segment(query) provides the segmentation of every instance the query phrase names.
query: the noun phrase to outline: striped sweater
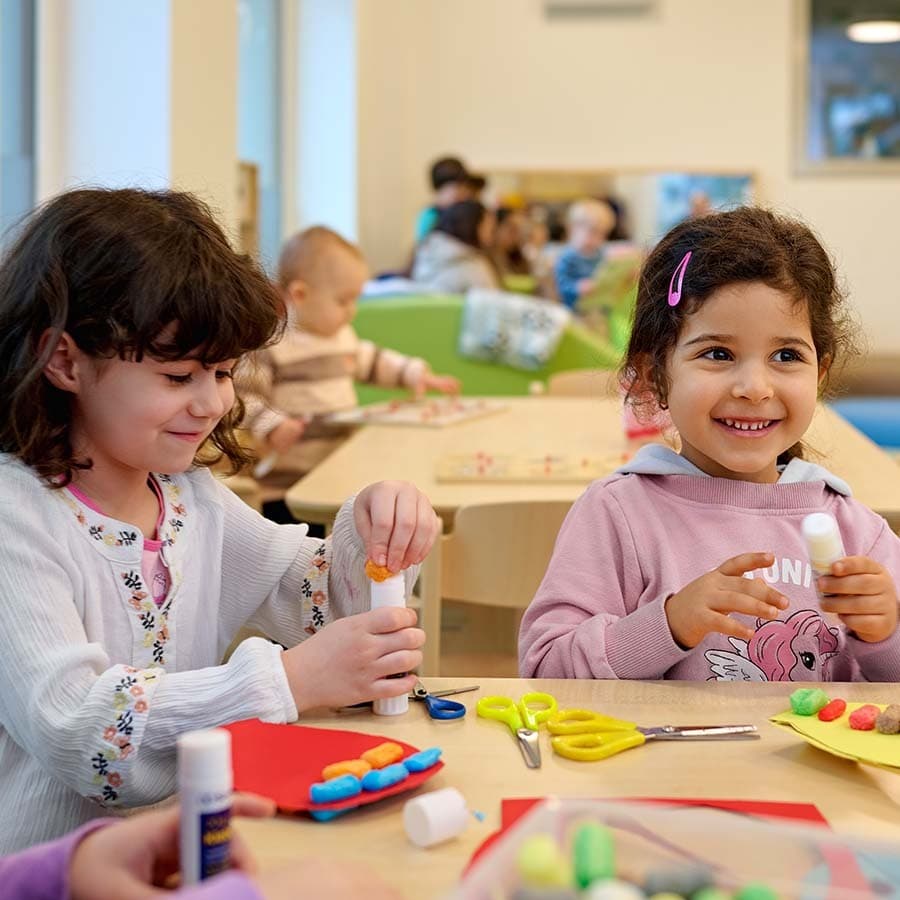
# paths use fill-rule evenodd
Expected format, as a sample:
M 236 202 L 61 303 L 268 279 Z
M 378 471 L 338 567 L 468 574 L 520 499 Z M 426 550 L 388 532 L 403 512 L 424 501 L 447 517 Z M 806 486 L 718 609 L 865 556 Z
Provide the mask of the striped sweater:
M 425 360 L 378 347 L 370 341 L 359 339 L 351 325 L 346 325 L 333 336 L 325 337 L 290 327 L 279 343 L 256 354 L 250 371 L 241 382 L 240 391 L 247 408 L 244 423 L 259 442 L 286 419 L 320 415 L 354 408 L 358 404 L 354 382 L 414 389 L 429 371 Z M 341 443 L 343 437 L 335 434 L 319 435 L 310 434 L 280 458 L 274 470 L 265 480 L 267 485 L 286 487 L 311 469 Z

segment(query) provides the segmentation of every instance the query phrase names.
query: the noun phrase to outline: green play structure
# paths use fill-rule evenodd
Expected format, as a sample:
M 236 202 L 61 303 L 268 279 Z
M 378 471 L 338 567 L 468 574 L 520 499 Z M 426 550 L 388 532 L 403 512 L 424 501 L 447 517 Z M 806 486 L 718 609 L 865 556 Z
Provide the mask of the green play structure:
M 528 394 L 530 385 L 536 381 L 545 382 L 552 373 L 574 369 L 613 369 L 619 364 L 620 352 L 576 322 L 568 325 L 550 362 L 540 369 L 528 371 L 462 357 L 456 352 L 464 300 L 458 295 L 415 295 L 371 298 L 360 301 L 354 326 L 360 337 L 407 354 L 424 357 L 435 372 L 454 375 L 462 380 L 464 395 L 488 395 L 503 396 Z M 357 385 L 359 400 L 363 404 L 402 395 L 406 392 Z

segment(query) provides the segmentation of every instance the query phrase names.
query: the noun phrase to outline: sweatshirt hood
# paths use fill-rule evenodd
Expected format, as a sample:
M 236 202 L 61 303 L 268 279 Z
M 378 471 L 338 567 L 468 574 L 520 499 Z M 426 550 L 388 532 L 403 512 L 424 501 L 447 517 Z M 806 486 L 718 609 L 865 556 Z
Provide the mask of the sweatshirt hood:
M 669 447 L 661 444 L 650 443 L 641 447 L 632 459 L 616 470 L 615 474 L 670 475 L 684 475 L 707 478 L 712 477 Z M 814 482 L 823 482 L 834 491 L 844 496 L 851 496 L 851 489 L 847 483 L 823 467 L 798 458 L 793 458 L 786 466 L 779 467 L 780 475 L 778 484 L 790 484 Z

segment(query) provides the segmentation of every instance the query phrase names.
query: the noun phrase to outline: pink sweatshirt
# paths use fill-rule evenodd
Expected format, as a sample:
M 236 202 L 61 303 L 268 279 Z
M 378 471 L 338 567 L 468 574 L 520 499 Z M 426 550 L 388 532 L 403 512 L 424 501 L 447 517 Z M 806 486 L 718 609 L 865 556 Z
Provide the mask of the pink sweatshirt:
M 827 511 L 838 520 L 847 555 L 865 555 L 883 564 L 900 586 L 900 540 L 881 517 L 851 498 L 846 485 L 822 467 L 792 459 L 775 485 L 709 477 L 669 449 L 658 445 L 643 448 L 630 464 L 603 481 L 592 484 L 573 506 L 560 531 L 547 572 L 522 621 L 519 638 L 519 667 L 522 677 L 777 681 L 900 681 L 900 630 L 880 643 L 866 643 L 851 636 L 835 617 L 822 617 L 801 531 L 801 521 L 810 512 Z M 777 622 L 735 616 L 757 630 L 749 642 L 711 633 L 692 650 L 684 650 L 674 641 L 665 616 L 665 599 L 739 552 L 773 551 L 775 565 L 747 576 L 761 576 L 791 600 Z

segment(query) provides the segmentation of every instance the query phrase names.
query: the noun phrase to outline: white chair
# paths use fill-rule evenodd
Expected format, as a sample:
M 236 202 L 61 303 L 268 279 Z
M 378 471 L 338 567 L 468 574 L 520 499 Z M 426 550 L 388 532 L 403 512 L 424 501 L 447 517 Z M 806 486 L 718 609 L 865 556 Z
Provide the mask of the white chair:
M 527 501 L 467 506 L 457 512 L 453 532 L 438 539 L 422 567 L 419 585 L 424 627 L 429 635 L 424 650 L 422 675 L 439 675 L 441 611 L 442 600 L 447 599 L 489 606 L 523 609 L 529 605 L 546 570 L 560 526 L 571 505 L 569 501 Z

